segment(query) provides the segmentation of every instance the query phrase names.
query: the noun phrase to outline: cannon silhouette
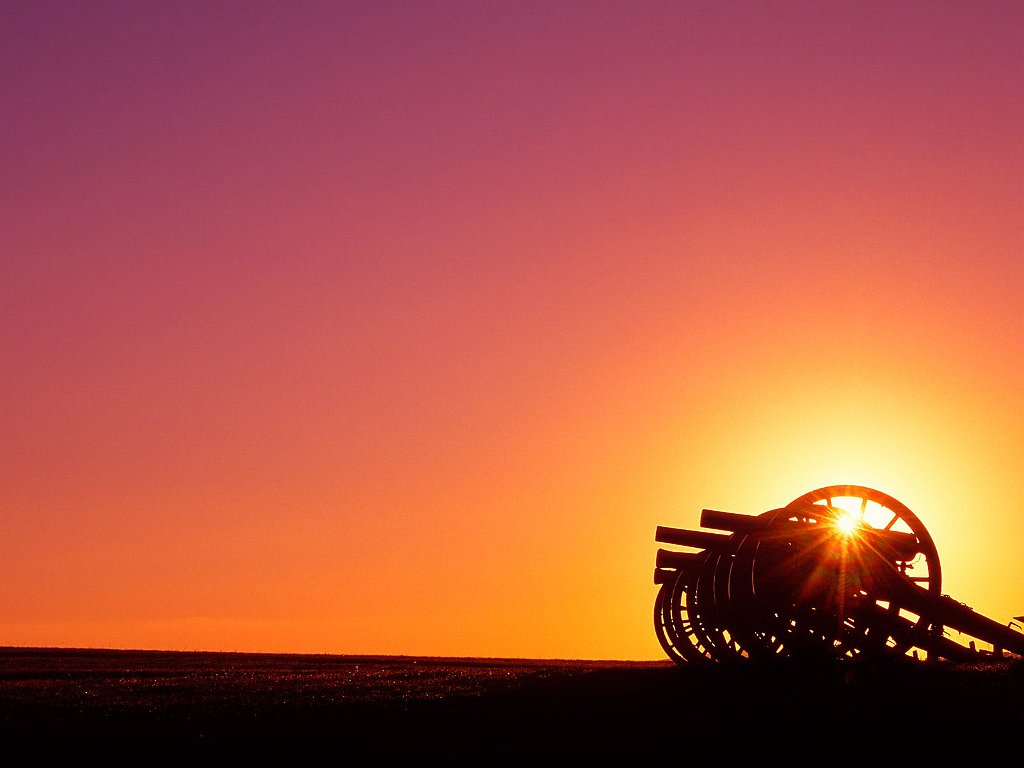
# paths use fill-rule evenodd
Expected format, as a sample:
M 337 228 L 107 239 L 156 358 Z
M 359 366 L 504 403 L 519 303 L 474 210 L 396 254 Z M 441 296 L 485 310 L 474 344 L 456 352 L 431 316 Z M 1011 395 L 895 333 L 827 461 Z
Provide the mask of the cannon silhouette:
M 915 659 L 965 661 L 1024 654 L 1024 633 L 986 617 L 941 592 L 941 568 L 934 542 L 919 518 L 894 497 L 860 485 L 834 485 L 808 492 L 783 507 L 755 515 L 703 509 L 699 524 L 710 531 L 658 526 L 655 541 L 688 549 L 658 549 L 654 579 L 659 586 L 653 618 L 659 642 L 668 656 L 678 664 L 729 662 L 789 658 L 859 661 L 907 656 Z

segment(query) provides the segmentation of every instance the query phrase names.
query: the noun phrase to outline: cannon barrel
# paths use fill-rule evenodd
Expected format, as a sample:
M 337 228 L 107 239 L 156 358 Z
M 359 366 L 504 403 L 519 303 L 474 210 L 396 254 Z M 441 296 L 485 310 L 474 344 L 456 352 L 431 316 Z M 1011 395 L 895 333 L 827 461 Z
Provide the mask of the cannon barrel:
M 659 549 L 656 558 L 656 567 L 659 569 L 672 569 L 688 571 L 693 571 L 700 567 L 705 558 L 705 553 L 699 553 L 679 552 L 663 549 Z
M 857 535 L 890 559 L 910 560 L 920 552 L 920 545 L 916 536 L 910 533 L 892 530 L 878 529 L 867 526 L 857 530 Z M 740 533 L 751 533 L 763 530 L 771 524 L 780 528 L 790 522 L 794 526 L 805 527 L 804 523 L 786 520 L 771 522 L 764 517 L 703 508 L 699 523 L 704 527 Z
M 756 530 L 764 525 L 764 521 L 758 516 L 704 508 L 701 513 L 699 524 L 703 527 L 740 533 L 746 533 Z
M 655 540 L 662 543 L 694 547 L 702 549 L 722 549 L 729 545 L 730 536 L 722 534 L 669 527 L 665 526 L 657 526 Z

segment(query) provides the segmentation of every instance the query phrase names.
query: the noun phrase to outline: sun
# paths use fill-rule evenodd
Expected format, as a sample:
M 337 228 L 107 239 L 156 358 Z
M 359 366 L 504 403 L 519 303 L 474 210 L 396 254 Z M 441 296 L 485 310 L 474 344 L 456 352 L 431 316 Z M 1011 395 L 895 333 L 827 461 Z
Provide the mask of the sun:
M 854 514 L 845 511 L 834 520 L 834 525 L 842 535 L 847 536 L 853 535 L 860 521 L 858 517 Z
M 837 530 L 844 536 L 851 536 L 865 523 L 866 499 L 854 497 L 835 497 L 829 500 L 829 504 L 836 512 L 833 523 Z

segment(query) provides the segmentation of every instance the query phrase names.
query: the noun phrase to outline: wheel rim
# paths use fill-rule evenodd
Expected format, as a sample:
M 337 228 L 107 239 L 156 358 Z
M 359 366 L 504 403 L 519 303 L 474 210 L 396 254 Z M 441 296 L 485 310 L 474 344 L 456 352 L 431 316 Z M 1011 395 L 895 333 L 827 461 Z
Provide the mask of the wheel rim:
M 884 599 L 868 589 L 849 595 L 850 601 L 840 617 L 842 624 L 833 638 L 834 653 L 842 660 L 864 660 L 885 656 L 905 655 L 914 645 L 914 637 L 942 630 L 927 622 L 927 617 L 912 607 L 917 603 L 915 590 L 935 596 L 941 595 L 941 567 L 935 545 L 923 523 L 906 505 L 889 495 L 869 487 L 857 485 L 833 485 L 816 489 L 793 500 L 787 507 L 804 515 L 817 515 L 816 508 L 821 507 L 823 516 L 844 516 L 870 535 L 874 532 L 893 532 L 913 537 L 915 544 L 913 557 L 892 557 L 891 564 L 912 589 L 903 589 L 899 596 L 890 595 Z

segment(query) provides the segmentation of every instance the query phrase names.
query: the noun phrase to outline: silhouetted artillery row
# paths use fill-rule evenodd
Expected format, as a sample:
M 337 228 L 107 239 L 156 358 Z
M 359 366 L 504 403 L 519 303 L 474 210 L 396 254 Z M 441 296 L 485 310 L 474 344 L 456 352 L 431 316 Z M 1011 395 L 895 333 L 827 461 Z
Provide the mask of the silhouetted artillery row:
M 654 612 L 656 634 L 667 655 L 678 664 L 790 658 L 862 661 L 890 657 L 959 661 L 1024 654 L 1024 633 L 986 617 L 941 592 L 941 567 L 933 540 L 917 516 L 892 496 L 861 486 L 837 484 L 806 493 L 784 507 L 753 515 L 703 509 L 700 521 L 703 531 L 658 526 L 655 541 L 689 550 L 658 549 L 654 583 L 660 585 Z M 979 642 L 991 646 L 991 650 L 979 649 Z M 960 633 L 959 641 L 948 630 Z

